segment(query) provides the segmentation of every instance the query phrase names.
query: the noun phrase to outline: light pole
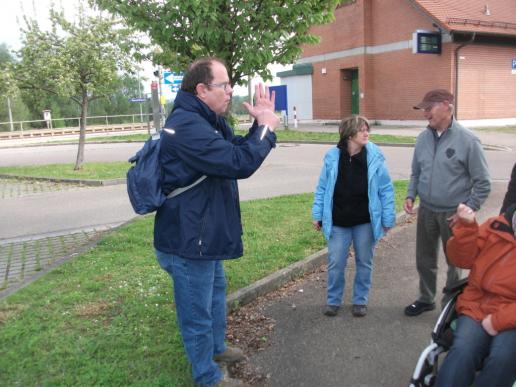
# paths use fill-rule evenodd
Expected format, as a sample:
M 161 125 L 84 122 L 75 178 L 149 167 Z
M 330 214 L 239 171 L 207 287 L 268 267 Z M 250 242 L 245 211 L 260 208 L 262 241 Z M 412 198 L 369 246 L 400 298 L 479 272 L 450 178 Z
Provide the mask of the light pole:
M 140 77 L 140 73 L 139 70 L 137 74 L 138 76 L 138 84 L 139 94 L 139 98 L 142 98 L 141 83 Z M 139 102 L 140 114 L 140 122 L 143 123 L 143 113 L 142 102 Z
M 9 116 L 10 128 L 11 133 L 14 129 L 12 115 L 10 100 L 9 96 L 6 96 L 7 100 L 8 112 Z

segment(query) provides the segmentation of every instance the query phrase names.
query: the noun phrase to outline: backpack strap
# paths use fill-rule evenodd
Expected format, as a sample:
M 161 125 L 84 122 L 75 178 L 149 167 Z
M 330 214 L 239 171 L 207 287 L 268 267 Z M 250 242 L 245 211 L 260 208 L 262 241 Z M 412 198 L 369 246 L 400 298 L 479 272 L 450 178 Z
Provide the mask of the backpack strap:
M 192 188 L 202 182 L 207 176 L 205 175 L 201 176 L 201 177 L 191 184 L 187 186 L 183 187 L 177 188 L 172 191 L 167 195 L 167 199 L 174 197 Z

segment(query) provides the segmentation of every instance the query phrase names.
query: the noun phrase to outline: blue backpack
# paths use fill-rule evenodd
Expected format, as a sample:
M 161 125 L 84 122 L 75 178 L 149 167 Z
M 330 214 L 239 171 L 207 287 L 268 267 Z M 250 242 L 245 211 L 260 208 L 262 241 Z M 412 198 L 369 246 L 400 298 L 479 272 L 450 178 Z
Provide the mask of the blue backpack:
M 205 174 L 193 183 L 186 187 L 177 188 L 167 195 L 161 190 L 162 169 L 159 161 L 160 141 L 160 131 L 150 137 L 145 143 L 143 147 L 132 157 L 128 161 L 133 164 L 127 172 L 127 189 L 130 202 L 135 212 L 141 215 L 147 214 L 156 211 L 169 198 L 176 196 L 198 184 L 206 178 Z

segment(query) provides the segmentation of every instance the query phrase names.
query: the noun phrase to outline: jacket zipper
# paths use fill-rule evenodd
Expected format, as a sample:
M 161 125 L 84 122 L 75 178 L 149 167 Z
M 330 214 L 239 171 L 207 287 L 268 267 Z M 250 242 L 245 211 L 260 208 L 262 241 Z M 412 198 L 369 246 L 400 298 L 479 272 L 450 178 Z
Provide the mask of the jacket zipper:
M 202 219 L 201 228 L 198 242 L 199 250 L 199 255 L 201 256 L 203 255 L 202 250 L 202 237 L 204 233 L 205 226 L 205 222 L 206 216 L 205 214 Z

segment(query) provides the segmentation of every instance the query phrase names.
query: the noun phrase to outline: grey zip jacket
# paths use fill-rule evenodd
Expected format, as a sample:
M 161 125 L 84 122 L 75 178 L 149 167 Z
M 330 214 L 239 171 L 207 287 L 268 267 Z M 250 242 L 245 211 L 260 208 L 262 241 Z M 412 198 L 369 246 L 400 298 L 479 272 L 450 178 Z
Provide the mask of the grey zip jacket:
M 411 178 L 407 192 L 407 198 L 415 199 L 419 195 L 422 206 L 436 212 L 443 212 L 454 211 L 459 203 L 463 203 L 474 210 L 478 210 L 489 195 L 491 187 L 488 166 L 479 139 L 469 130 L 465 128 L 454 119 L 450 127 L 439 138 L 435 130 L 429 127 L 417 137 L 412 164 Z

